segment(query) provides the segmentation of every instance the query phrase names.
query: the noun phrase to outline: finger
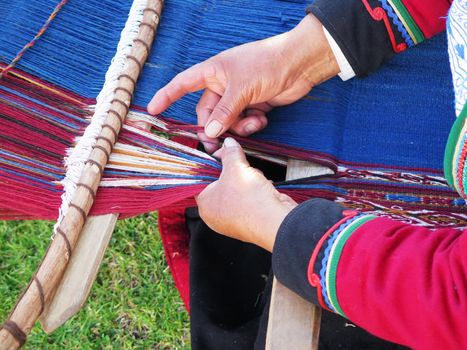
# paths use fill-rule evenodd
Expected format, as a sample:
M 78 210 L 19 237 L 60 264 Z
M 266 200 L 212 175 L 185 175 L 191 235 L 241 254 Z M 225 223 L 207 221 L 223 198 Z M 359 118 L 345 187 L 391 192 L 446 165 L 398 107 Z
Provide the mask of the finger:
M 198 125 L 205 126 L 214 109 L 221 99 L 221 96 L 209 89 L 206 89 L 200 99 L 196 107 L 196 111 L 198 119 Z
M 221 157 L 222 157 L 222 161 L 223 167 L 221 175 L 222 176 L 229 172 L 233 171 L 239 168 L 248 167 L 250 166 L 247 160 L 244 152 L 238 142 L 229 137 L 224 140 Z
M 259 131 L 263 129 L 267 126 L 268 121 L 266 116 L 263 111 L 255 110 L 250 110 L 250 109 L 246 111 L 246 117 L 239 120 L 231 126 L 230 130 L 237 134 L 241 136 L 248 136 Z
M 222 147 L 218 149 L 213 153 L 212 152 L 212 157 L 213 157 L 220 160 L 222 159 L 222 155 L 224 147 Z
M 274 106 L 268 102 L 262 102 L 264 103 L 259 103 L 251 105 L 248 108 L 248 110 L 258 110 L 263 112 L 266 113 L 270 111 L 274 108 Z
M 220 143 L 218 138 L 213 139 L 208 137 L 203 133 L 198 133 L 198 140 L 202 143 L 204 148 L 206 152 L 211 153 L 212 153 L 220 149 Z
M 247 102 L 240 88 L 233 87 L 228 87 L 220 100 L 214 109 L 205 127 L 205 132 L 208 137 L 215 138 L 219 136 L 230 128 L 230 127 L 239 117 L 242 112 L 248 105 L 248 100 Z
M 208 89 L 206 89 L 203 94 L 198 103 L 196 109 L 198 120 L 198 125 L 204 127 L 206 124 L 213 110 L 218 103 L 221 98 L 221 96 L 214 92 Z M 219 140 L 216 138 L 210 138 L 203 132 L 198 133 L 198 138 L 203 144 L 207 152 L 211 153 L 219 149 Z
M 205 87 L 205 77 L 209 68 L 209 63 L 205 61 L 194 66 L 176 75 L 169 83 L 159 90 L 158 90 L 149 103 L 147 109 L 149 113 L 153 115 L 162 113 L 172 104 L 185 95 L 202 89 Z

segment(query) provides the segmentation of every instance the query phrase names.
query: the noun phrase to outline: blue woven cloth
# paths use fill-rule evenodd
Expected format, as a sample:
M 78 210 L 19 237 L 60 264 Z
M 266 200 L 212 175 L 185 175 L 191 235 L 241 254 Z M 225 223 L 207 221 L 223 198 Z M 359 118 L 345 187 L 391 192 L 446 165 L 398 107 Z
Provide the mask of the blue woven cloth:
M 270 114 L 270 126 L 256 137 L 331 155 L 343 162 L 393 166 L 411 169 L 426 168 L 441 171 L 446 139 L 455 117 L 453 103 L 454 99 L 444 34 L 397 56 L 377 73 L 365 79 L 344 82 L 334 79 L 316 88 L 306 97 L 294 105 L 277 109 Z M 176 73 L 225 49 L 245 42 L 259 39 L 289 30 L 303 17 L 307 1 L 260 0 L 256 1 L 199 1 L 175 0 L 166 2 L 158 35 L 137 90 L 135 104 L 145 106 L 155 91 L 169 81 Z M 64 7 L 42 39 L 21 60 L 17 67 L 88 98 L 95 98 L 100 90 L 106 70 L 113 55 L 130 6 L 130 1 L 91 0 L 85 2 L 71 1 Z M 7 7 L 7 3 L 0 4 L 0 12 L 4 14 L 0 20 L 0 60 L 4 62 L 11 60 L 23 45 L 30 40 L 55 5 L 55 1 L 29 1 L 23 0 Z M 196 123 L 195 108 L 199 94 L 192 94 L 171 107 L 165 116 L 191 123 Z

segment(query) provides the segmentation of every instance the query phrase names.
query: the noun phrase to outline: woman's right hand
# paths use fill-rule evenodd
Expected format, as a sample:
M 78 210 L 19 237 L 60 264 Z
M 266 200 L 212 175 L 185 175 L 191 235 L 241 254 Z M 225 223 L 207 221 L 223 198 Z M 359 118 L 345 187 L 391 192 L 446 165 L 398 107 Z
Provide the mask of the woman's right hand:
M 305 95 L 316 85 L 338 74 L 339 68 L 320 23 L 313 15 L 309 14 L 291 31 L 263 40 L 242 45 L 225 51 L 180 73 L 170 82 L 155 94 L 148 106 L 149 114 L 160 114 L 185 94 L 204 89 L 205 90 L 197 106 L 198 125 L 205 127 L 204 132 L 199 134 L 200 140 L 204 143 L 207 150 L 211 152 L 217 149 L 218 137 L 229 129 L 240 136 L 247 136 L 264 128 L 267 124 L 266 113 L 274 107 L 293 103 Z

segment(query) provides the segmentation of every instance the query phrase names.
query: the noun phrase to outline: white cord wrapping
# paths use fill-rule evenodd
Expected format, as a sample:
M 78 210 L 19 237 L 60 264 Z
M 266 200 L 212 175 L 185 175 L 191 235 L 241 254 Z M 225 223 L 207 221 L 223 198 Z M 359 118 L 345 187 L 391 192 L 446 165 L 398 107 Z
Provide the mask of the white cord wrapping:
M 131 51 L 134 41 L 137 37 L 147 3 L 147 0 L 134 0 L 124 27 L 122 31 L 116 52 L 106 73 L 103 87 L 96 99 L 96 105 L 93 106 L 94 112 L 90 123 L 83 134 L 77 141 L 76 146 L 70 150 L 68 155 L 65 159 L 66 174 L 64 178 L 61 182 L 64 189 L 62 196 L 62 203 L 59 209 L 59 216 L 54 227 L 54 236 L 67 212 L 70 203 L 76 191 L 76 186 L 83 171 L 85 163 L 88 159 L 90 155 L 97 138 L 100 133 L 113 99 L 115 94 L 114 90 L 118 85 L 118 78 L 126 68 L 127 56 Z

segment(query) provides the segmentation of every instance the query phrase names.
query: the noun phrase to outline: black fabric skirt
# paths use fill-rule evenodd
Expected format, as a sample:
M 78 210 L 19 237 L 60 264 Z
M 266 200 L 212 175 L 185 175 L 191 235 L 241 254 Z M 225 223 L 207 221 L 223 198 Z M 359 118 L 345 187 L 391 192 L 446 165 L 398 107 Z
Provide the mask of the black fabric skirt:
M 266 333 L 272 282 L 270 253 L 254 245 L 245 243 L 220 235 L 209 229 L 199 216 L 196 208 L 186 210 L 186 220 L 190 235 L 190 299 L 191 321 L 191 341 L 193 350 L 264 350 Z M 347 349 L 357 350 L 374 349 L 406 349 L 406 348 L 377 338 L 338 315 L 325 311 L 322 318 L 319 348 L 324 350 Z

